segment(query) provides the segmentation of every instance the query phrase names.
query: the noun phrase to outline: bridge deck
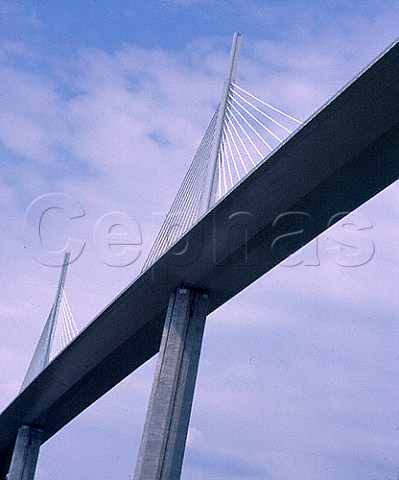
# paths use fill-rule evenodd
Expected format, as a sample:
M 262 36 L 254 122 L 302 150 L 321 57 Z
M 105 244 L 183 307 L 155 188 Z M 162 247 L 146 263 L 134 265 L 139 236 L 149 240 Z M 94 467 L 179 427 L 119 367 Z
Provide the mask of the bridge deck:
M 311 214 L 312 226 L 301 239 L 304 244 L 326 229 L 330 216 L 338 212 L 351 211 L 399 178 L 399 45 L 396 44 L 322 109 L 208 214 L 171 250 L 158 260 L 154 266 L 138 278 L 109 305 L 33 382 L 0 416 L 0 476 L 7 472 L 12 448 L 19 426 L 24 422 L 43 425 L 45 441 L 110 389 L 150 358 L 158 351 L 163 321 L 170 292 L 180 285 L 189 285 L 210 291 L 210 311 L 214 310 L 272 268 L 298 248 L 294 243 L 272 250 L 272 241 L 279 233 L 272 223 L 278 214 L 289 211 L 303 211 Z

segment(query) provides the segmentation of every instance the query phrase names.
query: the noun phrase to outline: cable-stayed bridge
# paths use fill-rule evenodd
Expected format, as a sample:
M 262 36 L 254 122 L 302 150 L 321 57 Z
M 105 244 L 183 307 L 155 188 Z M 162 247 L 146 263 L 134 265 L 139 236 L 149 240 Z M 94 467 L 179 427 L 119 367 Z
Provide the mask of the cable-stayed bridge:
M 47 440 L 87 407 L 161 349 L 136 471 L 136 479 L 179 479 L 204 324 L 206 316 L 327 228 L 332 214 L 351 211 L 399 178 L 399 45 L 395 43 L 371 65 L 303 125 L 297 128 L 298 121 L 239 86 L 235 80 L 240 37 L 235 35 L 228 72 L 221 100 L 140 276 L 130 285 L 36 376 L 29 377 L 19 395 L 0 416 L 0 473 L 4 476 L 9 470 L 12 455 L 15 467 L 10 469 L 10 480 L 33 478 L 34 473 L 25 467 L 35 463 L 40 444 Z M 275 242 L 281 233 L 275 219 L 288 212 L 306 212 L 312 220 L 311 227 L 303 232 L 300 245 L 289 241 Z M 284 232 L 295 231 L 295 218 L 288 215 Z
M 266 102 L 234 83 L 230 76 L 222 100 L 217 108 L 206 130 L 195 156 L 179 189 L 166 219 L 156 239 L 143 268 L 143 272 L 148 268 L 196 223 L 201 216 L 205 214 L 261 162 L 265 160 L 301 123 L 299 120 Z

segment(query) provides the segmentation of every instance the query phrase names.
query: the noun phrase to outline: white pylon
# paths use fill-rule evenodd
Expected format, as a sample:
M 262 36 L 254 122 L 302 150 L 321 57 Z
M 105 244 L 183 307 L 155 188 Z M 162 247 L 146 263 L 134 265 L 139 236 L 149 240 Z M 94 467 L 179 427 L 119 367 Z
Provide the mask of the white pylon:
M 28 369 L 21 387 L 21 391 L 25 389 L 37 375 L 41 373 L 58 353 L 60 353 L 78 333 L 77 327 L 67 300 L 64 288 L 70 257 L 69 251 L 65 255 L 55 299 L 44 327 Z

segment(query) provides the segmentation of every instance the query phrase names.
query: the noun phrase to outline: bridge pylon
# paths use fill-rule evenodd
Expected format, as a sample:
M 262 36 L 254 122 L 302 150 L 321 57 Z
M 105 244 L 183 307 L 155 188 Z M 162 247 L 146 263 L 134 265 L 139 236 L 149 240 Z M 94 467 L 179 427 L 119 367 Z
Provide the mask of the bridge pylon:
M 217 183 L 215 180 L 222 141 L 224 127 L 226 119 L 226 112 L 230 94 L 231 85 L 236 79 L 236 75 L 242 40 L 242 33 L 235 33 L 233 39 L 230 55 L 229 65 L 223 89 L 220 103 L 218 107 L 214 136 L 210 153 L 210 157 L 208 167 L 201 199 L 199 214 L 204 214 L 208 212 L 214 201 Z
M 34 378 L 44 370 L 56 355 L 68 345 L 73 338 L 77 335 L 78 331 L 71 311 L 67 300 L 64 288 L 70 259 L 70 252 L 66 252 L 64 258 L 58 286 L 53 304 L 39 340 L 26 374 L 21 387 L 21 392 L 29 385 Z
M 170 297 L 155 375 L 135 472 L 134 480 L 176 480 L 180 479 L 189 424 L 206 317 L 208 309 L 208 294 L 193 289 L 179 288 Z M 208 162 L 204 174 L 204 181 L 196 214 L 197 218 L 210 210 L 216 194 L 215 180 L 219 159 L 231 85 L 235 80 L 242 38 L 242 34 L 235 32 L 231 48 L 229 64 L 219 105 L 208 129 L 211 137 Z
M 55 298 L 44 328 L 23 382 L 21 388 L 21 392 L 28 387 L 32 380 L 46 368 L 51 361 L 73 338 L 77 333 L 77 329 L 65 295 L 64 289 L 67 273 L 68 266 L 70 262 L 70 252 L 66 252 L 64 258 Z M 19 428 L 15 444 L 7 480 L 32 480 L 34 479 L 43 433 L 41 427 L 37 425 L 24 424 Z

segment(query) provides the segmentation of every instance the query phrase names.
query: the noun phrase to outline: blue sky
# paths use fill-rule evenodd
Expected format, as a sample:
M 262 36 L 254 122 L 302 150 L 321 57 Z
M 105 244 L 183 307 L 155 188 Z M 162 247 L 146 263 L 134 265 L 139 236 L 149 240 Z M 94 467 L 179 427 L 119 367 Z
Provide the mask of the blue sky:
M 58 211 L 44 225 L 49 249 L 60 248 L 67 233 L 86 241 L 84 252 L 70 269 L 67 285 L 68 300 L 81 329 L 138 274 L 161 222 L 184 175 L 220 95 L 233 31 L 245 32 L 238 78 L 244 87 L 299 118 L 306 119 L 398 36 L 399 12 L 397 2 L 239 1 L 175 0 L 153 1 L 5 2 L 0 3 L 0 199 L 3 227 L 0 233 L 2 256 L 0 304 L 0 409 L 16 396 L 52 302 L 59 271 L 35 261 L 34 224 L 23 230 L 24 216 L 30 204 L 47 193 L 63 193 L 86 213 L 67 226 Z M 354 269 L 336 265 L 325 234 L 319 240 L 320 266 L 310 266 L 315 244 L 303 250 L 304 264 L 297 267 L 279 266 L 208 318 L 183 475 L 189 480 L 272 480 L 395 479 L 399 473 L 398 360 L 398 188 L 397 183 L 360 208 L 352 217 L 355 224 L 372 224 L 365 234 L 375 244 L 375 254 L 368 264 Z M 153 359 L 88 409 L 42 448 L 37 480 L 103 479 L 132 479 L 155 364 Z M 142 227 L 142 254 L 134 264 L 123 269 L 107 266 L 93 234 L 97 221 L 110 212 L 128 213 Z M 338 227 L 330 235 L 344 236 Z

